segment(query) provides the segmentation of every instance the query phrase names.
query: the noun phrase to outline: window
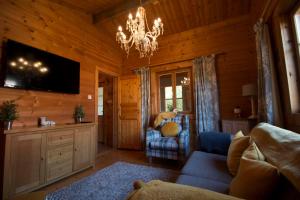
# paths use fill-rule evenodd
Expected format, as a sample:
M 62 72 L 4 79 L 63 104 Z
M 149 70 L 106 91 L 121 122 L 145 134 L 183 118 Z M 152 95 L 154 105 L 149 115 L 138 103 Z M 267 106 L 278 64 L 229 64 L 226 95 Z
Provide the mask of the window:
M 99 116 L 103 116 L 103 87 L 99 87 L 98 90 L 98 114 Z
M 293 17 L 292 15 L 293 21 L 293 25 L 295 41 L 295 45 L 297 50 L 298 64 L 300 64 L 299 59 L 300 61 L 300 6 L 298 6 L 293 13 Z
M 185 112 L 187 113 L 192 111 L 191 104 L 192 100 L 191 93 L 191 83 L 187 85 L 182 85 L 181 82 L 185 78 L 189 78 L 190 80 L 190 69 L 184 69 L 186 70 L 171 71 L 163 73 L 158 75 L 158 79 L 160 91 L 159 97 L 160 107 L 160 111 L 162 112 L 166 111 L 167 112 L 173 111 L 173 109 L 177 109 L 180 112 Z

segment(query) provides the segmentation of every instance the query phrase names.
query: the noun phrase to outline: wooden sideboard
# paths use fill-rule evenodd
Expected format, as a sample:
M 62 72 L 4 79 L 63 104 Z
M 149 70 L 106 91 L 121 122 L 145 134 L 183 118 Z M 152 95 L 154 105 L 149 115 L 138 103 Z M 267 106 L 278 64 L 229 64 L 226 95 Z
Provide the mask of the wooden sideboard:
M 222 131 L 224 132 L 233 134 L 236 133 L 241 130 L 245 135 L 249 134 L 253 127 L 257 124 L 257 120 L 255 119 L 243 119 L 237 118 L 235 119 L 223 119 L 222 122 Z
M 18 194 L 29 192 L 45 186 L 63 178 L 95 165 L 97 135 L 95 131 L 97 126 L 93 123 L 77 124 L 59 125 L 48 127 L 40 127 L 22 128 L 5 131 L 1 135 L 2 152 L 4 152 L 0 169 L 1 169 L 3 174 L 2 179 L 2 199 L 9 199 Z

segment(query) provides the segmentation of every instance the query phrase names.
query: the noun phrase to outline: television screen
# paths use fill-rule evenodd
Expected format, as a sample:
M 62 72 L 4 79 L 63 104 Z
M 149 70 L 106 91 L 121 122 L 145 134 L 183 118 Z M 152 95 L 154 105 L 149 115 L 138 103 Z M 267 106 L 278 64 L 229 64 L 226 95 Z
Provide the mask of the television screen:
M 3 45 L 3 53 L 0 74 L 0 86 L 3 87 L 23 89 L 56 92 L 74 94 L 79 94 L 80 78 L 80 63 L 51 53 L 28 46 L 8 39 Z

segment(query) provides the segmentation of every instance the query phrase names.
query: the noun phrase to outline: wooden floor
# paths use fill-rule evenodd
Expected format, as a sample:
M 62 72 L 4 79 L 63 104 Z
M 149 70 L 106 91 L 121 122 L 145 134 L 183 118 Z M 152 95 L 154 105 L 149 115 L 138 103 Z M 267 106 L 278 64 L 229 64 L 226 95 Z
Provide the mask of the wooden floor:
M 79 173 L 50 185 L 39 190 L 39 191 L 43 191 L 47 193 L 49 193 L 61 188 L 69 185 L 74 182 L 92 174 L 99 170 L 100 170 L 116 162 L 121 161 L 138 164 L 150 166 L 163 168 L 175 170 L 179 172 L 183 164 L 176 161 L 157 159 L 153 159 L 151 164 L 149 163 L 147 158 L 146 157 L 144 152 L 140 151 L 135 151 L 117 150 L 111 149 L 111 150 L 100 153 L 97 158 L 95 168 L 91 168 Z

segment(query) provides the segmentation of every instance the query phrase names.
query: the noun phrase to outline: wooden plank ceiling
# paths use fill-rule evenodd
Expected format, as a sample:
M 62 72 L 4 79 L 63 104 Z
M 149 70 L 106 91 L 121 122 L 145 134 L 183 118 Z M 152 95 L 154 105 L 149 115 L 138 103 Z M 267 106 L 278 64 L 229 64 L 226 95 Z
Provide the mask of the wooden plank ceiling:
M 251 6 L 251 0 L 148 0 L 144 0 L 149 27 L 152 27 L 153 20 L 159 16 L 163 21 L 165 30 L 164 34 L 167 35 L 176 33 L 222 21 L 243 15 L 249 14 Z M 78 0 L 56 0 L 63 4 L 72 6 L 85 11 L 87 13 L 91 14 L 95 17 L 100 15 L 101 19 L 96 21 L 95 25 L 102 29 L 106 29 L 114 38 L 119 25 L 125 26 L 128 15 L 130 11 L 134 16 L 138 7 L 134 6 L 139 4 L 139 0 L 84 0 L 86 1 Z

